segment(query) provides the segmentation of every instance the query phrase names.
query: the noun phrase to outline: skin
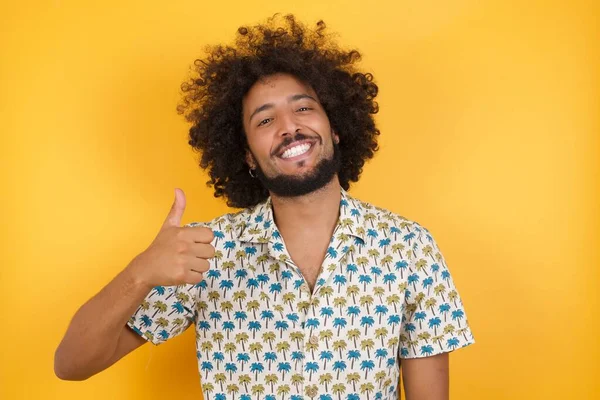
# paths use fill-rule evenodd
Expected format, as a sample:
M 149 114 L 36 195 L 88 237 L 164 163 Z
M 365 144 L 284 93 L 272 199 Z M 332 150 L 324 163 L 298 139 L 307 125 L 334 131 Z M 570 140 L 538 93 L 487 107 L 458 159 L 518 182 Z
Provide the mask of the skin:
M 304 175 L 313 169 L 318 162 L 333 155 L 333 142 L 339 143 L 339 137 L 332 129 L 327 116 L 314 90 L 291 75 L 285 74 L 276 74 L 259 80 L 249 91 L 243 101 L 243 123 L 249 147 L 246 157 L 249 166 L 256 169 L 257 163 L 268 177 L 274 177 L 280 174 L 295 175 Z M 338 176 L 334 176 L 331 182 L 321 189 L 303 196 L 288 198 L 271 193 L 275 222 L 284 239 L 291 258 L 301 271 L 312 290 L 318 277 L 328 244 L 339 217 L 340 187 Z M 405 391 L 408 400 L 441 400 L 449 398 L 449 370 L 448 353 L 435 356 L 402 360 L 402 371 Z M 279 157 L 283 151 L 281 144 L 286 137 L 293 136 L 297 131 L 311 137 L 312 148 L 303 155 L 286 160 Z

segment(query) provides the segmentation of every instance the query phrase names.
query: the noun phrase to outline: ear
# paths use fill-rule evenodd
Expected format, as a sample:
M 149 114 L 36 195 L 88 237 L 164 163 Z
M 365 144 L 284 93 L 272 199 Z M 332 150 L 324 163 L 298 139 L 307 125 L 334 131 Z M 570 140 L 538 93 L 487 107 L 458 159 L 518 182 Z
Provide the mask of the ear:
M 249 150 L 246 150 L 246 154 L 245 159 L 247 164 L 248 164 L 251 169 L 256 169 L 256 162 L 253 155 L 252 154 Z
M 332 129 L 332 135 L 333 141 L 337 144 L 339 144 L 340 140 L 339 135 L 337 135 Z

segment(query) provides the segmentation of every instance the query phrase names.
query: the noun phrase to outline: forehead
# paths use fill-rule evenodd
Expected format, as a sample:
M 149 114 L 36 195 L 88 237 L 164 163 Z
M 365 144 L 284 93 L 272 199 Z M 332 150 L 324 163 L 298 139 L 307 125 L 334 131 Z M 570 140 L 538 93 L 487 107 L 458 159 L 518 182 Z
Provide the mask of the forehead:
M 243 106 L 244 112 L 249 111 L 266 103 L 276 103 L 280 101 L 286 101 L 288 96 L 298 94 L 308 94 L 317 99 L 316 93 L 311 87 L 292 75 L 282 73 L 261 77 L 250 89 L 245 96 L 243 100 Z

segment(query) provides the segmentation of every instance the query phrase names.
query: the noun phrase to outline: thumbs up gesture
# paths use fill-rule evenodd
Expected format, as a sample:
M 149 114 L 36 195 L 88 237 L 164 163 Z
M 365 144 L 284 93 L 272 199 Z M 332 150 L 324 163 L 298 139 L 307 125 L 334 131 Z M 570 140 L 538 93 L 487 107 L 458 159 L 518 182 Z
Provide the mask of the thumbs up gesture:
M 147 249 L 141 253 L 132 261 L 139 279 L 151 287 L 160 285 L 165 286 L 184 284 L 195 284 L 203 280 L 203 273 L 209 269 L 209 259 L 215 255 L 215 248 L 210 244 L 214 237 L 212 230 L 205 227 L 181 227 L 181 221 L 186 205 L 185 193 L 180 189 L 175 189 L 175 200 L 165 220 L 156 237 Z

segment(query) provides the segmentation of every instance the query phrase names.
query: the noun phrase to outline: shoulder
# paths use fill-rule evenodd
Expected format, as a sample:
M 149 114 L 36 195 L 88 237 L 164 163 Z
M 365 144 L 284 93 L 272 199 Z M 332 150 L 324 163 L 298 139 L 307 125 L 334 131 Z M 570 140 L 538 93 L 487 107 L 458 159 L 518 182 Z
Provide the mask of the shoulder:
M 362 211 L 363 216 L 367 225 L 372 221 L 387 228 L 394 228 L 393 231 L 397 232 L 398 230 L 409 233 L 414 232 L 417 234 L 429 234 L 429 230 L 427 229 L 420 223 L 414 219 L 409 218 L 404 215 L 359 199 L 353 198 L 354 204 L 358 205 Z
M 261 204 L 220 215 L 211 220 L 202 222 L 198 221 L 189 223 L 184 226 L 189 227 L 206 227 L 211 229 L 218 238 L 220 234 L 228 233 L 228 236 L 232 238 L 235 236 L 235 232 L 246 226 L 254 220 L 254 214 L 259 213 L 263 206 L 261 202 Z

